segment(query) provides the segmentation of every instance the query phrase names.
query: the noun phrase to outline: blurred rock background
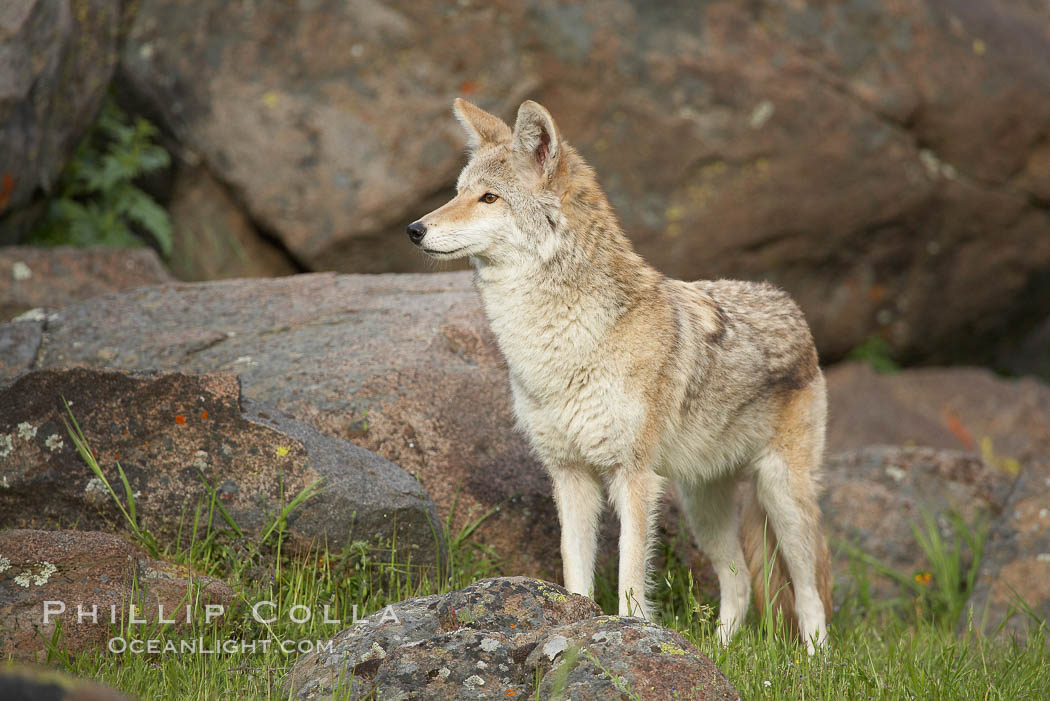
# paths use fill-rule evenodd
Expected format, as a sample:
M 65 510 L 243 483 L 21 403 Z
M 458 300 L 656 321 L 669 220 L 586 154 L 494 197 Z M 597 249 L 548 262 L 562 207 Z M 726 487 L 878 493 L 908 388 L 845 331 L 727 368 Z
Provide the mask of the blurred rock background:
M 825 360 L 837 360 L 873 335 L 884 339 L 893 355 L 905 361 L 992 361 L 1050 312 L 1050 11 L 1033 0 L 980 3 L 966 0 L 687 2 L 360 2 L 93 1 L 11 0 L 0 13 L 0 43 L 7 59 L 0 88 L 0 242 L 24 242 L 109 91 L 125 109 L 156 124 L 172 162 L 142 184 L 169 212 L 174 232 L 167 263 L 179 279 L 198 280 L 322 270 L 371 273 L 427 270 L 401 234 L 403 226 L 447 197 L 463 160 L 463 138 L 450 113 L 451 100 L 459 94 L 510 120 L 523 97 L 547 104 L 566 135 L 596 168 L 627 230 L 645 257 L 669 275 L 686 279 L 720 276 L 772 279 L 789 289 L 808 313 Z
M 328 433 L 375 451 L 421 479 L 444 519 L 458 494 L 467 508 L 453 518 L 456 527 L 492 507 L 503 508 L 478 531 L 525 573 L 557 577 L 557 536 L 546 482 L 511 424 L 503 369 L 466 275 L 316 276 L 246 281 L 311 272 L 397 273 L 433 271 L 406 240 L 404 226 L 448 198 L 464 159 L 463 136 L 449 109 L 459 95 L 511 121 L 521 99 L 540 100 L 597 172 L 633 242 L 650 262 L 669 276 L 768 279 L 785 287 L 803 305 L 828 368 L 832 402 L 829 522 L 841 537 L 856 537 L 899 564 L 923 565 L 877 527 L 887 507 L 977 510 L 993 519 L 994 567 L 977 581 L 977 594 L 1005 611 L 1011 587 L 1050 612 L 1050 540 L 1050 417 L 1050 42 L 1050 7 L 1039 0 L 794 0 L 443 2 L 304 0 L 6 0 L 0 7 L 0 245 L 0 322 L 0 367 L 7 379 L 31 369 L 68 366 L 238 374 L 246 398 L 265 401 Z M 835 494 L 873 499 L 866 507 Z M 846 358 L 895 374 L 878 375 Z M 899 368 L 966 364 L 979 368 Z

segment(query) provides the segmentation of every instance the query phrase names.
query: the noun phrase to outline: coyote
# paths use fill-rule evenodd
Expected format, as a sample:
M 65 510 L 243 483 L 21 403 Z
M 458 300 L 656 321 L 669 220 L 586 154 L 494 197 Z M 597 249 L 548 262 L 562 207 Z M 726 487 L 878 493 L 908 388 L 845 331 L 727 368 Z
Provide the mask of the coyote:
M 811 652 L 825 641 L 830 598 L 829 556 L 820 521 L 818 479 L 825 439 L 826 391 L 811 333 L 798 306 L 780 289 L 770 284 L 726 280 L 687 282 L 666 278 L 633 251 L 590 167 L 563 138 L 549 111 L 534 101 L 521 103 L 513 130 L 499 118 L 459 98 L 453 111 L 467 133 L 469 157 L 452 200 L 408 226 L 409 239 L 432 259 L 469 258 L 475 270 L 474 282 L 508 367 L 516 417 L 550 476 L 560 523 L 564 584 L 572 592 L 591 596 L 599 519 L 605 487 L 619 518 L 619 615 L 652 615 L 645 593 L 655 516 L 665 480 L 671 483 L 694 536 L 712 562 L 720 584 L 719 638 L 727 644 L 745 619 L 751 591 L 763 603 L 767 582 L 775 607 L 805 640 Z

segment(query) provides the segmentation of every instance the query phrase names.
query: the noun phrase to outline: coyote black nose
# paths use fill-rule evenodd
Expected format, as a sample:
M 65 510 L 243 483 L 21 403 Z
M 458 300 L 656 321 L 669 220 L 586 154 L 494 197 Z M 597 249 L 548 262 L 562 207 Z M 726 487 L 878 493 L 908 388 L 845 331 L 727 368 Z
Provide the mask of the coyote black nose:
M 426 227 L 421 221 L 415 221 L 407 227 L 407 232 L 409 237 L 414 244 L 420 244 L 426 233 Z

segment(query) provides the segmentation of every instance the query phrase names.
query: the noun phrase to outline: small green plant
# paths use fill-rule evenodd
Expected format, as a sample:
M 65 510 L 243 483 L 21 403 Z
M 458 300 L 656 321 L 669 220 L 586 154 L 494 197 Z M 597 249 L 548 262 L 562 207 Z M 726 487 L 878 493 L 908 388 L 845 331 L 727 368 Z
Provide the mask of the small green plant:
M 987 530 L 985 522 L 980 519 L 969 525 L 957 514 L 949 514 L 947 518 L 951 531 L 951 537 L 947 539 L 943 536 L 934 517 L 924 511 L 922 527 L 913 523 L 912 529 L 915 539 L 925 553 L 932 572 L 922 574 L 913 580 L 920 583 L 928 596 L 930 610 L 935 619 L 941 621 L 948 627 L 955 626 L 973 590 L 983 554 L 985 535 Z M 962 547 L 964 543 L 970 552 L 968 565 Z
M 30 244 L 49 245 L 135 247 L 143 244 L 140 234 L 150 237 L 165 256 L 171 254 L 173 228 L 168 212 L 134 184 L 138 177 L 166 168 L 170 162 L 169 154 L 154 142 L 157 129 L 143 117 L 131 118 L 110 99 L 105 104 L 95 125 L 76 151 L 70 163 L 62 174 L 44 216 L 30 237 Z
M 921 525 L 912 523 L 911 528 L 916 542 L 925 554 L 930 570 L 910 573 L 899 571 L 848 543 L 841 544 L 854 564 L 854 578 L 859 584 L 857 598 L 865 605 L 871 605 L 870 584 L 862 573 L 867 568 L 896 582 L 904 594 L 901 598 L 885 602 L 903 612 L 912 610 L 917 618 L 950 630 L 958 621 L 972 592 L 982 559 L 987 523 L 980 519 L 971 524 L 953 512 L 945 517 L 950 535 L 945 537 L 934 516 L 923 511 Z
M 568 676 L 578 665 L 581 652 L 581 647 L 574 643 L 569 645 L 562 655 L 560 662 L 556 668 L 549 692 L 549 697 L 552 701 L 565 699 L 565 693 L 568 683 Z M 534 682 L 536 701 L 542 701 L 541 692 L 541 679 L 537 669 L 537 676 Z
M 68 422 L 63 416 L 67 431 L 81 457 L 104 487 L 122 514 L 134 538 L 152 557 L 158 557 L 160 553 L 159 545 L 151 533 L 139 524 L 137 516 L 135 495 L 124 472 L 118 461 L 117 469 L 124 491 L 125 504 L 111 485 L 98 463 L 65 398 L 63 397 L 63 404 L 69 416 Z
M 850 351 L 847 355 L 847 359 L 867 364 L 879 374 L 894 374 L 900 371 L 900 367 L 892 356 L 892 349 L 887 341 L 877 336 L 871 336 Z

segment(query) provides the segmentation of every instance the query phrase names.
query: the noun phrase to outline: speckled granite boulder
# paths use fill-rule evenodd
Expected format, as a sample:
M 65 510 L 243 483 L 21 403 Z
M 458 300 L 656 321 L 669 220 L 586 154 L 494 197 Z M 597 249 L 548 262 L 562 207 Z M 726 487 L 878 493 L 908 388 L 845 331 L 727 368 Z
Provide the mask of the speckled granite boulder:
M 451 594 L 408 599 L 360 621 L 334 638 L 331 650 L 311 652 L 298 660 L 289 674 L 286 693 L 297 699 L 361 698 L 480 699 L 533 698 L 538 680 L 541 698 L 555 698 L 561 688 L 570 698 L 626 699 L 628 689 L 646 699 L 679 698 L 738 699 L 729 682 L 712 663 L 680 635 L 637 618 L 603 617 L 594 601 L 571 593 L 559 586 L 524 577 L 486 579 Z M 559 669 L 566 661 L 574 666 L 565 676 Z

